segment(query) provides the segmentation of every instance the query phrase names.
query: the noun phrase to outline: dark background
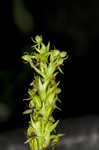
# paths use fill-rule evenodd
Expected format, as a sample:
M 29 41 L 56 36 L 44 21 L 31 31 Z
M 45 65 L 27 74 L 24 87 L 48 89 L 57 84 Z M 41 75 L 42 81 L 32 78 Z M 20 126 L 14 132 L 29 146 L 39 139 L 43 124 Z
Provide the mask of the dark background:
M 98 95 L 98 84 L 99 80 L 98 75 L 99 48 L 98 44 L 99 32 L 99 15 L 98 0 L 87 2 L 86 1 L 82 3 L 78 1 L 73 2 L 71 1 L 45 1 L 47 2 L 28 0 L 8 0 L 1 3 L 1 12 L 0 27 L 1 31 L 0 34 L 1 38 L 0 47 L 0 130 L 5 130 L 9 128 L 20 126 L 25 126 L 25 123 L 27 123 L 27 118 L 21 114 L 26 107 L 23 99 L 26 93 L 30 83 L 33 76 L 31 71 L 29 67 L 22 62 L 21 57 L 24 52 L 28 50 L 32 43 L 30 38 L 38 34 L 43 36 L 45 44 L 50 40 L 51 44 L 57 48 L 61 50 L 66 50 L 70 56 L 63 66 L 64 75 L 59 75 L 58 78 L 61 82 L 62 93 L 59 95 L 63 103 L 59 106 L 62 108 L 62 112 L 56 110 L 54 114 L 56 119 L 61 118 L 66 118 L 80 116 L 90 114 L 99 114 L 98 103 L 99 96 Z

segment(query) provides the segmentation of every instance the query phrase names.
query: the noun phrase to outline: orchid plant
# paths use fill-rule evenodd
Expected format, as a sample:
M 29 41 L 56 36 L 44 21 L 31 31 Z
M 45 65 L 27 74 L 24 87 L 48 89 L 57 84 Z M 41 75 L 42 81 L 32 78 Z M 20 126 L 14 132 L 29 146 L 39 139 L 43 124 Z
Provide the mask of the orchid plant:
M 59 120 L 58 119 L 55 123 L 55 120 L 52 114 L 55 109 L 57 109 L 62 110 L 56 105 L 56 101 L 61 102 L 58 96 L 58 95 L 61 91 L 61 90 L 58 86 L 60 82 L 56 82 L 56 77 L 59 72 L 63 73 L 61 67 L 62 64 L 63 66 L 63 61 L 68 58 L 67 52 L 63 51 L 64 52 L 60 52 L 58 49 L 50 50 L 50 43 L 49 41 L 46 47 L 44 43 L 43 42 L 42 36 L 37 35 L 34 40 L 33 38 L 32 41 L 34 42 L 34 46 L 32 46 L 32 50 L 31 54 L 27 53 L 22 56 L 22 59 L 26 62 L 30 64 L 30 65 L 33 69 L 35 73 L 33 79 L 33 80 L 30 84 L 30 89 L 28 89 L 28 98 L 24 100 L 28 101 L 28 106 L 29 108 L 22 113 L 25 114 L 29 115 L 30 119 L 26 135 L 27 135 L 27 140 L 23 143 L 27 144 L 28 143 L 31 150 L 44 150 L 51 144 L 52 149 L 54 149 L 56 144 L 57 144 L 61 136 L 65 135 L 63 134 L 55 134 L 55 129 L 59 122 Z

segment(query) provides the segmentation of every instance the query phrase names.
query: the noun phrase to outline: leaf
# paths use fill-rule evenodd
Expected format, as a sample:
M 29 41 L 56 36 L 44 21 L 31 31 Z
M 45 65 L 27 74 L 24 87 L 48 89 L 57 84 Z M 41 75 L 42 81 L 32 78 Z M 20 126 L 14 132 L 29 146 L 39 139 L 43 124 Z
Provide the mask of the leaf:
M 46 48 L 47 52 L 49 51 L 50 46 L 50 42 L 48 42 L 48 44 Z
M 53 75 L 53 77 L 56 77 L 59 72 L 55 72 Z
M 41 132 L 43 136 L 45 129 L 45 122 L 42 118 L 41 123 Z
M 47 87 L 50 81 L 50 79 L 45 80 L 45 83 L 43 85 L 44 91 L 46 92 Z
M 39 78 L 39 90 L 42 91 L 43 87 L 40 77 Z
M 60 67 L 58 67 L 59 71 L 63 74 L 64 74 Z
M 45 103 L 43 101 L 42 105 L 42 109 L 41 107 L 40 113 L 45 116 L 46 111 L 45 110 Z
M 48 108 L 46 110 L 46 115 L 47 117 L 51 115 L 53 107 L 52 109 L 52 105 L 48 105 Z
M 55 122 L 55 120 L 52 115 L 51 117 L 50 115 L 49 119 L 50 121 Z
M 59 122 L 59 120 L 57 120 L 57 122 L 52 125 L 49 130 L 50 130 L 51 133 L 56 127 Z
M 37 138 L 36 140 L 35 138 L 33 144 L 34 150 L 39 150 L 38 146 L 39 146 L 37 142 Z
M 41 47 L 40 52 L 41 55 L 45 53 L 46 51 L 46 47 L 44 43 L 41 43 Z
M 29 146 L 31 150 L 35 150 L 34 145 L 33 147 L 34 140 L 32 140 L 29 144 Z
M 53 124 L 51 121 L 49 121 L 46 123 L 45 130 L 45 134 L 49 133 L 50 131 L 51 133 L 50 129 Z

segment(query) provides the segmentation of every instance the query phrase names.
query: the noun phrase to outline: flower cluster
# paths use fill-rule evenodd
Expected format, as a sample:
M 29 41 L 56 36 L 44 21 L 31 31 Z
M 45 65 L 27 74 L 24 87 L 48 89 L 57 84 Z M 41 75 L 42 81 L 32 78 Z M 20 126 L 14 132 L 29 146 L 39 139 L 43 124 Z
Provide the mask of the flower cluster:
M 29 63 L 32 68 L 34 69 L 35 73 L 33 81 L 30 84 L 31 88 L 29 90 L 28 88 L 28 93 L 29 97 L 25 100 L 29 102 L 29 109 L 28 109 L 22 113 L 25 114 L 29 114 L 30 118 L 29 125 L 27 131 L 27 141 L 24 143 L 29 143 L 30 149 L 33 150 L 45 150 L 49 145 L 51 140 L 51 145 L 53 149 L 55 145 L 58 142 L 60 137 L 64 135 L 65 134 L 52 134 L 52 131 L 54 131 L 56 127 L 59 122 L 59 120 L 55 122 L 55 119 L 54 119 L 52 114 L 55 108 L 56 109 L 62 110 L 56 105 L 56 101 L 61 102 L 58 96 L 58 95 L 61 91 L 61 90 L 58 86 L 60 82 L 56 82 L 55 78 L 59 71 L 62 73 L 61 66 L 62 65 L 64 60 L 68 57 L 66 52 L 60 52 L 58 49 L 50 50 L 50 43 L 49 41 L 46 47 L 44 43 L 43 44 L 42 36 L 41 36 L 36 35 L 35 40 L 31 39 L 35 44 L 32 48 L 33 50 L 31 54 L 26 54 L 21 58 L 26 61 L 25 62 Z

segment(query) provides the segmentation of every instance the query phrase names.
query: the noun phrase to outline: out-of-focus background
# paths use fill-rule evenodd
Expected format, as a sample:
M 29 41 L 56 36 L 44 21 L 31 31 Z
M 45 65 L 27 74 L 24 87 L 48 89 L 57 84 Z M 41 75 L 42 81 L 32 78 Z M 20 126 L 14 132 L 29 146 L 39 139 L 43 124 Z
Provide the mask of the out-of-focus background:
M 98 101 L 99 97 L 98 92 L 99 75 L 98 71 L 99 51 L 98 53 L 99 48 L 98 44 L 99 34 L 99 2 L 96 0 L 88 2 L 86 1 L 81 2 L 76 0 L 72 2 L 70 1 L 53 1 L 49 0 L 45 2 L 39 1 L 27 0 L 9 0 L 1 2 L 1 9 L 0 28 L 1 30 L 0 34 L 1 38 L 0 51 L 0 132 L 6 131 L 17 128 L 22 128 L 27 126 L 27 117 L 22 115 L 22 112 L 25 110 L 26 106 L 23 100 L 26 95 L 26 93 L 33 76 L 32 72 L 28 65 L 23 64 L 21 57 L 25 51 L 27 51 L 32 44 L 31 38 L 38 34 L 43 36 L 45 44 L 50 40 L 52 47 L 56 46 L 55 47 L 61 50 L 67 51 L 69 56 L 63 67 L 64 75 L 59 74 L 58 79 L 61 80 L 60 87 L 62 88 L 62 92 L 60 95 L 60 99 L 62 100 L 62 104 L 58 105 L 62 108 L 62 111 L 55 111 L 54 115 L 56 119 L 60 118 L 65 119 L 80 117 L 85 116 L 97 116 L 97 121 L 99 114 L 99 108 Z

